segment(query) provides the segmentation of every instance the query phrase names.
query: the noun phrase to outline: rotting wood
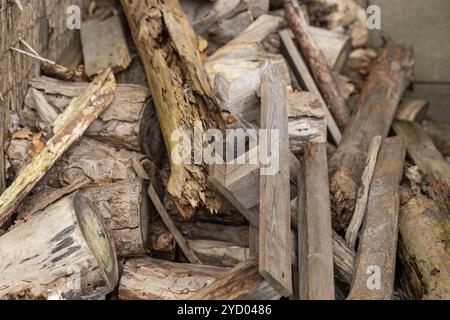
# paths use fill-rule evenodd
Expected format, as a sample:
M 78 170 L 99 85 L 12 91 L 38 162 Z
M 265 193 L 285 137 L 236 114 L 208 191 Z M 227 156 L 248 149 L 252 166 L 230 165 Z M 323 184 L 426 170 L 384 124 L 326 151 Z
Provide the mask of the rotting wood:
M 151 181 L 150 181 L 148 189 L 148 193 L 160 216 L 166 226 L 172 234 L 181 250 L 191 264 L 203 264 L 199 258 L 190 247 L 188 243 L 180 232 L 168 213 L 160 199 Z
M 381 148 L 382 142 L 382 136 L 376 136 L 372 141 L 369 148 L 368 155 L 366 162 L 366 166 L 362 175 L 361 184 L 360 188 L 358 192 L 357 200 L 354 213 L 351 221 L 346 232 L 345 238 L 348 244 L 351 248 L 355 248 L 360 229 L 364 220 L 365 215 L 366 211 L 369 194 L 370 187 L 375 169 L 379 152 Z
M 450 240 L 450 219 L 447 211 L 442 209 L 436 202 L 421 190 L 427 190 L 428 184 L 418 171 L 416 166 L 408 170 L 405 175 L 405 187 L 409 196 L 403 202 L 400 210 L 399 227 L 400 234 L 399 239 L 399 257 L 405 270 L 399 279 L 402 286 L 410 299 L 439 300 L 450 300 L 450 254 L 448 244 Z
M 18 226 L 0 238 L 0 253 L 2 257 L 0 261 L 0 299 L 51 299 L 55 300 L 88 299 L 96 299 L 113 291 L 118 281 L 118 264 L 116 260 L 116 253 L 101 219 L 95 207 L 90 201 L 78 194 L 74 194 L 63 199 L 44 210 L 41 214 L 35 216 L 26 223 Z M 36 232 L 36 230 L 45 230 L 45 232 Z
M 356 110 L 352 119 L 346 130 L 341 143 L 329 161 L 330 177 L 330 187 L 332 199 L 333 227 L 338 231 L 346 229 L 354 212 L 359 184 L 365 165 L 368 149 L 373 138 L 379 135 L 386 139 L 402 95 L 412 79 L 413 73 L 413 52 L 409 47 L 391 43 L 382 51 L 364 88 L 356 105 Z
M 149 258 L 136 258 L 127 260 L 125 264 L 123 274 L 120 280 L 118 295 L 119 300 L 184 300 L 188 299 L 193 295 L 212 283 L 229 270 L 227 268 L 199 265 L 175 263 Z
M 257 258 L 252 258 L 240 264 L 219 278 L 210 285 L 191 296 L 188 300 L 277 300 L 281 298 L 280 294 L 270 286 L 270 284 L 259 274 Z
M 280 33 L 281 42 L 286 58 L 289 62 L 297 80 L 299 81 L 304 89 L 314 94 L 319 98 L 324 109 L 325 115 L 327 122 L 327 126 L 334 141 L 337 145 L 341 142 L 342 136 L 341 132 L 328 108 L 326 103 L 309 70 L 306 64 L 297 49 L 293 40 L 292 39 L 288 30 L 282 30 Z
M 59 116 L 55 127 L 54 136 L 47 143 L 43 151 L 37 156 L 25 167 L 21 171 L 19 175 L 11 185 L 0 197 L 0 225 L 3 225 L 20 205 L 24 199 L 45 174 L 75 141 L 79 139 L 92 122 L 110 105 L 114 97 L 116 85 L 114 76 L 110 70 L 106 70 L 95 79 L 82 95 L 74 99 L 64 113 Z
M 195 123 L 199 124 L 199 134 L 203 134 L 204 130 L 211 128 L 223 130 L 225 126 L 217 102 L 203 66 L 198 49 L 196 36 L 177 0 L 170 0 L 163 2 L 153 0 L 144 2 L 140 1 L 122 0 L 121 2 L 129 23 L 132 35 L 142 61 L 144 65 L 166 145 L 170 155 L 179 142 L 171 140 L 173 131 L 180 129 L 188 130 L 190 132 L 194 129 Z M 190 218 L 194 216 L 198 208 L 204 207 L 213 212 L 217 212 L 220 207 L 220 201 L 207 179 L 206 167 L 190 164 L 175 164 L 171 156 L 171 176 L 167 187 L 168 191 L 184 218 Z
M 335 300 L 335 295 L 333 261 L 333 247 L 328 173 L 326 149 L 326 142 L 311 142 L 304 152 L 299 179 L 298 230 L 299 252 L 298 256 L 299 262 L 299 296 L 300 300 Z
M 408 154 L 419 168 L 431 181 L 429 182 L 434 190 L 434 195 L 433 196 L 438 202 L 438 204 L 444 207 L 450 212 L 450 166 L 445 160 L 442 155 L 435 146 L 431 138 L 420 124 L 408 122 L 396 122 L 394 125 L 394 129 L 397 134 L 405 139 L 407 148 Z
M 394 137 L 386 140 L 383 144 L 375 170 L 368 200 L 367 213 L 361 236 L 355 268 L 355 274 L 348 300 L 389 300 L 393 298 L 399 220 L 399 208 L 400 202 L 399 185 L 402 178 L 406 151 L 404 142 L 401 137 Z
M 124 32 L 118 14 L 112 17 L 104 20 L 96 19 L 92 19 L 87 21 L 82 24 L 80 32 L 83 50 L 84 63 L 87 77 L 91 77 L 103 69 L 110 68 L 116 73 L 125 70 L 131 62 L 130 54 L 128 50 Z
M 297 11 L 291 1 L 286 0 L 284 3 L 286 18 L 295 36 L 297 42 L 310 68 L 314 78 L 327 104 L 337 123 L 340 128 L 345 128 L 349 122 L 350 118 L 345 101 L 338 90 L 334 77 L 330 68 L 321 51 L 315 43 L 309 31 L 309 26 L 302 11 Z
M 260 205 L 259 244 L 259 269 L 262 276 L 284 296 L 290 296 L 292 292 L 291 246 L 290 195 L 289 147 L 287 110 L 286 99 L 286 87 L 273 65 L 269 62 L 265 62 L 261 68 L 261 128 L 267 130 L 267 146 L 260 145 L 264 152 L 268 152 L 277 158 L 276 162 L 268 165 L 277 167 L 262 168 L 267 174 L 260 174 Z

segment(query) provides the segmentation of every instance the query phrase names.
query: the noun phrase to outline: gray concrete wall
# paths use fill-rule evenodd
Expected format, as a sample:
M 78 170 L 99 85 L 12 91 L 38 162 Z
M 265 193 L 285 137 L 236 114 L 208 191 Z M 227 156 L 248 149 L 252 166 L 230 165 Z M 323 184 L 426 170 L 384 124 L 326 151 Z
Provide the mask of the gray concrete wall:
M 382 18 L 382 29 L 388 33 L 395 41 L 406 43 L 414 46 L 416 55 L 416 81 L 423 82 L 450 82 L 450 0 L 369 0 L 369 4 L 375 4 L 381 6 Z M 373 37 L 377 39 L 379 32 L 373 32 Z

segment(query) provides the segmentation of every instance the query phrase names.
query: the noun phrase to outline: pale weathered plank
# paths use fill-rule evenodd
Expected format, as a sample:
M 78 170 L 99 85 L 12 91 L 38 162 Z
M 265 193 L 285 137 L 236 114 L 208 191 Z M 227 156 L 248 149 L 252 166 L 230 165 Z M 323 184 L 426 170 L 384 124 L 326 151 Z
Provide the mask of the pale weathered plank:
M 259 235 L 260 255 L 259 266 L 261 275 L 284 296 L 292 295 L 291 244 L 290 230 L 291 225 L 290 216 L 290 182 L 289 159 L 288 125 L 287 110 L 285 98 L 286 85 L 282 81 L 271 63 L 266 61 L 261 68 L 262 77 L 261 88 L 262 107 L 261 112 L 261 128 L 268 130 L 267 149 L 274 158 L 278 157 L 277 168 L 260 168 L 267 171 L 264 175 L 261 170 L 260 181 L 260 224 Z M 259 147 L 264 149 L 264 142 Z
M 361 237 L 355 268 L 355 275 L 348 299 L 353 300 L 391 300 L 393 295 L 398 234 L 400 197 L 399 192 L 399 184 L 402 177 L 406 151 L 403 139 L 399 137 L 386 139 L 381 150 L 371 186 L 367 209 L 367 214 Z

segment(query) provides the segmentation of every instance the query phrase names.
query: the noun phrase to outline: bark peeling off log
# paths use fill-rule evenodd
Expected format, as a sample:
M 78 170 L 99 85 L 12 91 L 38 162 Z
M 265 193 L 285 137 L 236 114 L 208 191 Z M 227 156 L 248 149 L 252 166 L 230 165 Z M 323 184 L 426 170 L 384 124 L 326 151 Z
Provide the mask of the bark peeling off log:
M 358 188 L 365 165 L 370 144 L 373 138 L 378 135 L 386 138 L 391 127 L 398 105 L 403 94 L 413 77 L 413 67 L 414 63 L 412 50 L 408 47 L 401 45 L 389 44 L 382 52 L 358 100 L 355 113 L 344 134 L 342 141 L 337 150 L 330 160 L 329 166 L 330 170 L 330 188 L 332 196 L 333 220 L 333 227 L 337 230 L 342 230 L 347 227 L 352 217 L 355 208 Z
M 201 122 L 200 133 L 209 128 L 221 129 L 225 127 L 217 102 L 204 70 L 198 49 L 196 37 L 178 1 L 172 0 L 162 2 L 154 0 L 148 1 L 138 1 L 122 0 L 122 5 L 127 16 L 132 34 L 145 68 L 149 84 L 154 100 L 166 145 L 170 155 L 177 145 L 179 141 L 172 141 L 171 137 L 173 132 L 178 129 L 192 131 L 196 122 Z M 207 180 L 207 171 L 206 167 L 195 165 L 178 165 L 171 159 L 172 172 L 167 189 L 185 218 L 190 218 L 195 215 L 198 208 L 205 207 L 215 213 L 220 207 L 220 201 L 212 187 Z

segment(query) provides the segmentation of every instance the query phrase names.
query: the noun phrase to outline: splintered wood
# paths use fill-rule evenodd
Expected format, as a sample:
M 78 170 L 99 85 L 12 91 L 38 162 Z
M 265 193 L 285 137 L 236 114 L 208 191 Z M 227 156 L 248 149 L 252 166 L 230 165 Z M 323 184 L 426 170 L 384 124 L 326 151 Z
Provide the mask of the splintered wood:
M 72 100 L 64 113 L 59 116 L 55 122 L 54 136 L 47 144 L 43 151 L 36 157 L 26 167 L 21 170 L 19 175 L 9 188 L 0 196 L 0 226 L 4 224 L 11 216 L 25 198 L 53 165 L 76 140 L 80 138 L 89 126 L 111 103 L 114 97 L 116 85 L 114 77 L 111 70 L 106 70 L 98 76 L 80 96 Z
M 277 158 L 277 163 L 271 163 L 269 168 L 261 168 L 265 173 L 260 175 L 260 199 L 259 252 L 260 256 L 259 264 L 260 274 L 284 296 L 291 296 L 292 290 L 290 220 L 290 182 L 287 113 L 285 86 L 276 70 L 270 62 L 265 62 L 261 68 L 261 128 L 267 130 L 266 146 L 259 146 L 267 149 L 263 151 Z
M 91 1 L 83 16 L 76 41 L 56 50 L 52 33 L 30 38 L 23 25 L 9 35 L 3 51 L 17 66 L 0 72 L 0 299 L 88 300 L 365 300 L 450 299 L 450 170 L 444 122 L 435 125 L 435 96 L 425 101 L 420 89 L 413 93 L 414 51 L 384 35 L 379 45 L 368 32 L 367 0 L 125 0 Z M 0 0 L 1 30 L 18 15 L 28 17 L 37 2 Z M 20 79 L 23 59 L 37 64 L 28 77 Z M 50 26 L 58 25 L 67 18 L 53 11 Z
M 223 129 L 224 125 L 217 102 L 203 66 L 199 53 L 195 34 L 182 8 L 177 0 L 171 0 L 163 2 L 157 1 L 141 1 L 121 0 L 122 4 L 128 20 L 133 38 L 146 71 L 148 83 L 152 93 L 165 142 L 170 155 L 179 142 L 172 140 L 172 133 L 178 130 L 184 130 L 193 131 L 196 122 L 202 134 L 208 128 Z M 168 186 L 169 192 L 183 216 L 191 219 L 199 208 L 205 207 L 212 212 L 217 212 L 220 207 L 220 202 L 213 188 L 207 180 L 207 173 L 202 166 L 190 164 L 178 164 L 173 161 L 171 167 L 172 171 Z M 165 41 L 160 42 L 160 37 L 164 37 Z M 169 61 L 168 56 L 174 58 Z
M 403 167 L 406 153 L 404 141 L 399 137 L 387 139 L 383 145 L 375 171 L 370 189 L 370 196 L 368 200 L 366 221 L 363 228 L 356 261 L 355 274 L 350 294 L 348 299 L 358 299 L 391 300 L 393 295 L 395 272 L 398 231 L 400 197 L 399 192 L 399 186 L 403 173 Z

